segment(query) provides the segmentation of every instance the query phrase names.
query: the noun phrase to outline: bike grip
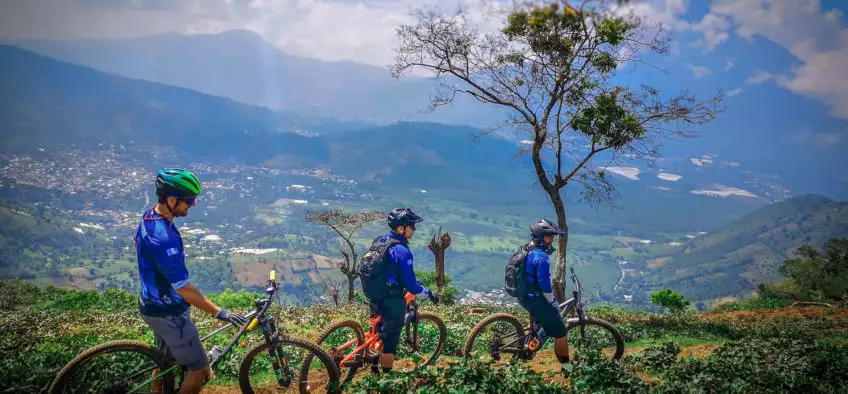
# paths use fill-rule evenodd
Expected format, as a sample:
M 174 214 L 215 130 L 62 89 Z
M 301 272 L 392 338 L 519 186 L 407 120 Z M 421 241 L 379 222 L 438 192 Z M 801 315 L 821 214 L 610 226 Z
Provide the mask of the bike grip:
M 259 319 L 255 317 L 251 320 L 251 321 L 246 330 L 248 331 L 248 332 L 253 330 L 258 325 L 259 321 Z
M 275 270 L 271 270 L 270 273 L 270 279 L 271 281 L 275 281 Z

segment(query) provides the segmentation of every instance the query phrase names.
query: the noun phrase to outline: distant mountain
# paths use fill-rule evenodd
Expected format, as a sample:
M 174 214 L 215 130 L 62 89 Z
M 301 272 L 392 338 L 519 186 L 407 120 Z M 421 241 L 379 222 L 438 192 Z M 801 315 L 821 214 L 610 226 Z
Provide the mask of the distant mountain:
M 11 41 L 14 45 L 60 60 L 91 67 L 111 73 L 183 87 L 252 104 L 319 117 L 382 123 L 389 123 L 399 120 L 422 120 L 461 124 L 482 125 L 491 124 L 495 109 L 480 105 L 470 105 L 471 99 L 460 97 L 454 106 L 444 107 L 432 115 L 422 115 L 433 88 L 433 82 L 423 78 L 392 79 L 387 69 L 348 61 L 333 62 L 295 56 L 281 51 L 254 33 L 242 30 L 235 30 L 213 35 L 192 35 L 166 34 L 130 39 L 87 39 L 64 41 L 28 39 Z
M 0 151 L 33 151 L 39 148 L 57 148 L 70 145 L 125 144 L 135 143 L 152 150 L 173 146 L 178 152 L 200 158 L 223 158 L 234 157 L 254 162 L 281 156 L 326 160 L 328 152 L 323 141 L 308 138 L 291 132 L 310 126 L 310 122 L 302 117 L 243 104 L 227 99 L 209 96 L 192 90 L 110 75 L 88 68 L 64 63 L 11 46 L 0 46 L 0 126 L 3 138 Z
M 697 300 L 728 296 L 744 296 L 755 288 L 755 284 L 780 278 L 777 270 L 784 260 L 794 257 L 795 249 L 804 244 L 810 244 L 819 249 L 828 239 L 848 236 L 848 202 L 836 202 L 819 195 L 804 195 L 766 206 L 735 221 L 719 230 L 695 239 L 666 256 L 659 256 L 648 261 L 646 274 L 655 286 L 668 287 L 681 291 L 688 297 Z

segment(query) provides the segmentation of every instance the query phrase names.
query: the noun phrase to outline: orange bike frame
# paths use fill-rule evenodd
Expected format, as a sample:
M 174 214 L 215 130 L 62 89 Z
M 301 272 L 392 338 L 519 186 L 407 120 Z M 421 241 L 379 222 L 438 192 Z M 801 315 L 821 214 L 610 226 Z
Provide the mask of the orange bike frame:
M 343 358 L 339 364 L 342 366 L 353 359 L 355 355 L 367 349 L 372 349 L 378 351 L 382 351 L 383 344 L 379 337 L 379 333 L 376 329 L 377 325 L 381 322 L 381 315 L 376 315 L 378 316 L 369 319 L 369 330 L 364 334 L 365 339 L 363 344 L 357 347 Z M 406 308 L 415 300 L 415 296 L 407 291 L 404 297 Z M 352 339 L 336 349 L 340 351 L 348 348 L 356 343 L 357 339 Z

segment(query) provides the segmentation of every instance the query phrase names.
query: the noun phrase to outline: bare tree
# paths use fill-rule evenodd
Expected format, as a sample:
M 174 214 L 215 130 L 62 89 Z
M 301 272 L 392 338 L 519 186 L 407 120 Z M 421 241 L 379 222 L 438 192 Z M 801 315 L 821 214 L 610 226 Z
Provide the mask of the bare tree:
M 436 87 L 428 112 L 452 102 L 458 93 L 467 95 L 482 103 L 506 108 L 509 118 L 489 131 L 509 127 L 528 143 L 522 153 L 530 153 L 538 182 L 549 198 L 557 216 L 558 225 L 568 233 L 564 196 L 568 184 L 577 184 L 581 199 L 590 203 L 612 202 L 616 189 L 602 170 L 625 156 L 650 162 L 657 156 L 662 139 L 673 135 L 684 136 L 683 127 L 707 122 L 724 110 L 722 95 L 700 99 L 686 92 L 664 99 L 656 89 L 643 85 L 638 91 L 611 81 L 618 69 L 626 65 L 645 64 L 642 53 L 666 54 L 669 42 L 662 28 L 648 25 L 632 14 L 625 15 L 605 0 L 585 0 L 576 7 L 536 1 L 531 5 L 518 5 L 505 19 L 505 28 L 491 33 L 481 33 L 461 14 L 448 16 L 434 10 L 417 10 L 415 24 L 401 26 L 397 31 L 401 42 L 391 72 L 395 78 L 420 68 L 435 75 Z M 568 234 L 560 238 L 553 286 L 557 297 L 563 299 L 565 295 L 565 269 Z M 606 163 L 596 168 L 599 161 Z
M 446 249 L 451 245 L 451 238 L 448 232 L 443 233 L 440 226 L 438 233 L 434 234 L 427 246 L 434 255 L 435 263 L 435 279 L 437 290 L 440 294 L 444 286 L 445 259 L 444 255 Z
M 384 213 L 374 210 L 351 213 L 344 212 L 339 209 L 331 209 L 329 210 L 307 210 L 305 216 L 307 222 L 318 224 L 328 227 L 336 233 L 343 240 L 343 248 L 339 251 L 344 259 L 336 260 L 336 264 L 348 280 L 348 303 L 352 303 L 354 298 L 355 280 L 359 277 L 358 270 L 359 258 L 353 236 L 366 225 L 384 217 Z
M 321 284 L 324 294 L 333 300 L 334 305 L 338 306 L 340 303 L 340 298 L 341 290 L 344 284 L 344 280 L 319 275 L 321 279 Z

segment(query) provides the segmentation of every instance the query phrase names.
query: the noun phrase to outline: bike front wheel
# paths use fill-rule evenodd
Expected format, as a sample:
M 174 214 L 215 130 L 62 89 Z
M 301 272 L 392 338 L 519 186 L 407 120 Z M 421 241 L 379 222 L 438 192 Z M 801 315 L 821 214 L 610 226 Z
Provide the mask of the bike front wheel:
M 492 315 L 484 319 L 472 328 L 461 352 L 467 358 L 485 362 L 492 361 L 497 362 L 503 360 L 502 355 L 511 354 L 510 360 L 519 358 L 518 356 L 524 349 L 524 341 L 525 331 L 518 319 L 510 314 L 502 313 Z
M 341 393 L 341 382 L 339 369 L 328 354 L 315 344 L 306 340 L 286 336 L 279 338 L 277 346 L 286 357 L 279 361 L 269 354 L 269 348 L 274 353 L 271 343 L 263 342 L 249 350 L 240 366 L 238 376 L 240 388 L 243 393 L 251 394 L 258 390 L 262 392 L 270 390 L 294 388 L 301 393 Z M 279 366 L 284 378 L 290 380 L 290 387 L 280 386 L 274 365 Z M 300 366 L 299 372 L 296 367 Z
M 161 372 L 170 367 L 164 355 L 155 348 L 140 341 L 123 340 L 104 343 L 86 350 L 79 354 L 64 367 L 53 381 L 48 391 L 51 394 L 87 392 L 106 393 L 121 393 L 158 390 L 164 393 L 175 392 L 175 372 L 163 373 L 157 381 L 144 383 L 152 378 L 154 371 Z
M 566 322 L 567 337 L 569 345 L 569 353 L 573 360 L 573 355 L 577 348 L 592 348 L 599 349 L 604 357 L 616 360 L 620 359 L 624 352 L 624 342 L 622 334 L 610 323 L 601 319 L 586 317 L 585 321 L 577 318 L 569 318 Z
M 399 371 L 409 371 L 415 368 L 429 366 L 436 362 L 445 344 L 447 333 L 446 326 L 437 314 L 426 312 L 418 312 L 418 321 L 417 325 L 410 322 L 406 323 L 400 337 L 397 352 L 395 366 Z

